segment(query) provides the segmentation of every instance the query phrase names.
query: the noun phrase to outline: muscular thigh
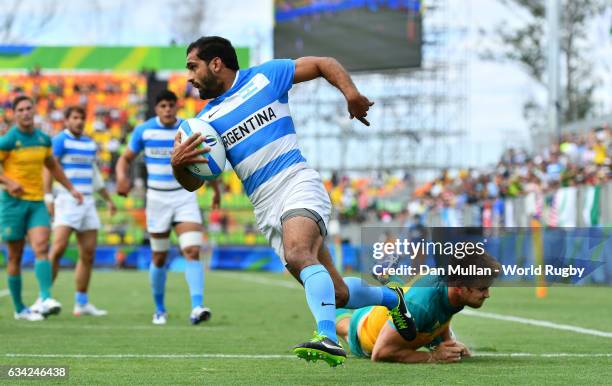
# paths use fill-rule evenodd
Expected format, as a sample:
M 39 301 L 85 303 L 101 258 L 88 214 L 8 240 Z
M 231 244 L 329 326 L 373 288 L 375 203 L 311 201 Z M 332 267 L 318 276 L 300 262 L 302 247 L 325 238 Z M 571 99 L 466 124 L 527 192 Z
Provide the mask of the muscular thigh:
M 284 256 L 287 263 L 287 267 L 294 276 L 299 279 L 299 273 L 304 267 L 318 263 L 318 252 L 323 242 L 323 238 L 317 225 L 313 220 L 305 217 L 293 217 L 283 222 L 282 227 L 282 237 Z

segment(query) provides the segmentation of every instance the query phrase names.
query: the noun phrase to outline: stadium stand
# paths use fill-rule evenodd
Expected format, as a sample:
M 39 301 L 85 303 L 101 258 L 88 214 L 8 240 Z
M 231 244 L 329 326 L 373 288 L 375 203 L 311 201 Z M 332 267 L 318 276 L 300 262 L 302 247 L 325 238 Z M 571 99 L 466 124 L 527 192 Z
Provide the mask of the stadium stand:
M 441 176 L 418 187 L 413 193 L 413 197 L 408 207 L 409 213 L 431 217 L 428 225 L 459 226 L 463 225 L 504 226 L 525 226 L 525 220 L 515 218 L 514 213 L 524 213 L 548 226 L 581 226 L 602 224 L 610 221 L 610 215 L 601 204 L 601 197 L 609 197 L 610 193 L 612 129 L 608 127 L 597 127 L 582 135 L 570 133 L 565 135 L 562 141 L 552 144 L 541 152 L 529 155 L 525 150 L 508 149 L 493 169 L 477 169 L 461 170 L 456 173 L 445 171 Z M 581 213 L 590 208 L 589 214 Z

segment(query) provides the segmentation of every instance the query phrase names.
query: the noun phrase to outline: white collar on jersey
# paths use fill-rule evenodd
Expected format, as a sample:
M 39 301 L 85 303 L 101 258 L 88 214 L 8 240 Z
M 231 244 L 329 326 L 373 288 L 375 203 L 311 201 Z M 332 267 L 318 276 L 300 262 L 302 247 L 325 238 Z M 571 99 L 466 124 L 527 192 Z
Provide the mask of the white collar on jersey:
M 165 128 L 170 128 L 177 129 L 180 124 L 180 120 L 177 116 L 177 120 L 176 123 L 172 126 L 171 127 L 163 125 L 161 122 L 160 118 L 157 115 L 156 118 L 156 122 L 158 126 Z
M 65 128 L 64 131 L 67 136 L 73 139 L 79 139 L 83 136 L 81 134 L 81 136 L 77 138 L 75 135 L 71 133 L 69 129 Z
M 237 82 L 239 78 L 239 74 L 240 70 L 237 70 L 235 76 L 235 78 L 230 88 L 231 90 L 234 87 Z

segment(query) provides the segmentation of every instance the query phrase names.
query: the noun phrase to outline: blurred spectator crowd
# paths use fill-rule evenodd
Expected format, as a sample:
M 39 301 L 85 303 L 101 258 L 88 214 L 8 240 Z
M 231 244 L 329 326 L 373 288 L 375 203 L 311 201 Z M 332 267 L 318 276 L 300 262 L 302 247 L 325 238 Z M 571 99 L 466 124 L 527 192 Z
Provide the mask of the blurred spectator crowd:
M 511 148 L 505 151 L 495 167 L 488 169 L 476 169 L 460 170 L 455 172 L 445 171 L 437 178 L 422 185 L 414 190 L 408 209 L 410 215 L 420 215 L 432 210 L 443 210 L 447 208 L 461 209 L 467 205 L 473 204 L 483 212 L 504 204 L 504 200 L 524 196 L 535 197 L 536 212 L 541 212 L 543 206 L 554 206 L 551 201 L 555 193 L 564 188 L 582 186 L 602 186 L 611 180 L 611 162 L 612 130 L 607 126 L 594 128 L 582 133 L 566 133 L 563 138 L 538 152 L 531 154 L 524 150 Z

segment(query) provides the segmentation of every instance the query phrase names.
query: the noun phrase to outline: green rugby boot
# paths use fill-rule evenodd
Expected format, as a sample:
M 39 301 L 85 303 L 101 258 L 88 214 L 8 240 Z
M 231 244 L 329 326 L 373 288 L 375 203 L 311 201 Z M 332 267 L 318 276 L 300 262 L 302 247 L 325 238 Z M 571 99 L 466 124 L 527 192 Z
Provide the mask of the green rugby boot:
M 293 351 L 299 358 L 304 359 L 309 362 L 315 362 L 320 359 L 326 362 L 331 367 L 335 367 L 344 363 L 346 359 L 346 352 L 339 343 L 333 341 L 324 335 L 320 335 L 316 331 L 313 338 L 308 342 L 294 346 Z
M 416 324 L 409 311 L 405 302 L 403 290 L 399 287 L 391 288 L 398 294 L 398 305 L 394 308 L 389 310 L 389 313 L 398 332 L 406 341 L 413 341 L 416 337 Z

